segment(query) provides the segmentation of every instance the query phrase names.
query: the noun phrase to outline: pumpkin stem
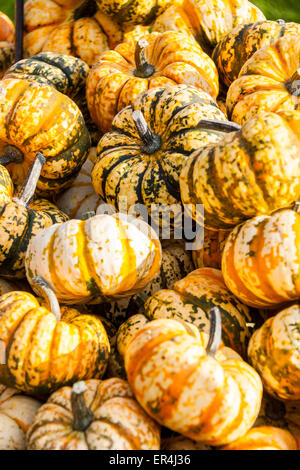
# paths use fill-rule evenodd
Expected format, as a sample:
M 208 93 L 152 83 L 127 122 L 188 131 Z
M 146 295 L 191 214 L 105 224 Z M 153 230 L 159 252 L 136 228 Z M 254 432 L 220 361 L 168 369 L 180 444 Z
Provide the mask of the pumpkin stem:
M 299 98 L 300 100 L 300 68 L 298 68 L 291 78 L 286 82 L 286 88 L 289 93 L 294 96 Z
M 76 431 L 80 431 L 84 432 L 89 426 L 92 422 L 94 417 L 93 413 L 90 408 L 87 407 L 84 397 L 84 392 L 88 389 L 84 381 L 81 381 L 74 384 L 72 388 L 71 401 L 72 412 L 74 417 L 72 425 L 72 429 Z
M 48 283 L 41 277 L 34 277 L 31 281 L 35 284 L 38 291 L 41 291 L 41 295 L 47 302 L 50 310 L 56 318 L 57 323 L 61 320 L 61 316 L 60 307 L 58 301 L 54 292 L 50 287 Z
M 145 38 L 141 38 L 137 41 L 135 51 L 135 58 L 136 68 L 133 74 L 137 77 L 144 78 L 148 78 L 154 74 L 155 70 L 154 66 L 149 63 L 146 57 L 146 47 L 149 45 Z
M 206 353 L 209 355 L 214 356 L 215 354 L 219 348 L 221 342 L 222 334 L 222 324 L 220 311 L 218 307 L 213 307 L 215 308 L 210 309 L 209 313 L 210 317 L 210 327 L 209 338 L 208 343 L 206 349 Z
M 24 0 L 15 0 L 15 61 L 17 62 L 22 59 L 23 59 L 23 42 L 24 20 Z
M 43 166 L 46 160 L 42 153 L 39 152 L 31 166 L 26 178 L 23 183 L 16 197 L 12 198 L 19 203 L 27 207 L 34 195 L 39 177 Z
M 23 162 L 24 158 L 23 153 L 16 147 L 12 145 L 6 145 L 3 150 L 2 154 L 0 157 L 0 164 L 5 166 L 11 163 L 19 163 Z
M 95 1 L 93 0 L 85 0 L 74 12 L 73 17 L 74 21 L 75 21 L 83 17 L 92 17 L 97 11 L 97 6 Z
M 161 146 L 161 139 L 159 135 L 152 133 L 146 122 L 144 117 L 141 111 L 136 110 L 132 112 L 132 117 L 136 126 L 139 135 L 142 141 L 141 151 L 148 154 L 152 154 L 159 150 Z
M 237 132 L 235 131 L 240 131 L 242 127 L 238 124 L 230 121 L 210 120 L 200 120 L 197 125 L 198 128 L 205 129 L 210 130 L 210 129 L 226 133 Z

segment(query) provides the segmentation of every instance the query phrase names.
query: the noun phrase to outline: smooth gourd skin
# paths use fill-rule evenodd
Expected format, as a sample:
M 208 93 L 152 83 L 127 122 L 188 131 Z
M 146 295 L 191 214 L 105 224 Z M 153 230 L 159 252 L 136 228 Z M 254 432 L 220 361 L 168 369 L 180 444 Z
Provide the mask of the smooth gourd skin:
M 300 141 L 299 137 L 300 121 L 300 113 L 295 111 L 278 115 L 274 113 L 262 113 L 252 118 L 242 127 L 241 131 L 234 132 L 223 138 L 222 142 L 195 151 L 186 162 L 180 176 L 181 199 L 183 204 L 204 204 L 205 227 L 214 230 L 228 230 L 247 219 L 260 214 L 268 214 L 277 209 L 288 206 L 298 199 L 300 192 L 300 170 L 299 161 Z M 197 221 L 203 225 L 203 218 L 199 210 Z
M 298 94 L 299 86 L 299 75 L 294 75 L 300 66 L 300 29 L 297 35 L 292 35 L 279 39 L 276 43 L 259 50 L 245 63 L 240 72 L 238 79 L 232 83 L 228 91 L 226 103 L 229 117 L 236 122 L 242 124 L 258 113 L 265 112 L 274 112 L 300 110 L 299 98 Z
M 288 307 L 266 321 L 261 328 L 255 331 L 250 340 L 248 347 L 248 355 L 251 363 L 261 376 L 265 390 L 271 395 L 281 400 L 299 400 L 300 396 L 299 373 L 300 375 L 299 362 L 299 348 L 297 347 L 299 339 L 299 331 L 298 327 L 300 315 L 300 306 L 297 304 Z
M 96 212 L 103 202 L 99 196 L 95 192 L 91 178 L 91 173 L 97 156 L 95 147 L 91 147 L 89 155 L 72 184 L 68 189 L 59 195 L 55 202 L 58 207 L 72 219 L 82 219 L 89 212 Z
M 296 23 L 286 23 L 282 20 L 276 21 L 261 21 L 256 23 L 244 24 L 237 26 L 225 36 L 221 40 L 214 49 L 212 57 L 216 64 L 222 81 L 228 88 L 238 77 L 242 67 L 253 55 L 258 50 L 275 43 L 279 38 L 286 37 L 300 33 L 300 25 Z
M 29 245 L 26 257 L 26 268 L 27 278 L 31 284 L 34 277 L 41 276 L 48 282 L 61 302 L 73 304 L 80 303 L 99 303 L 132 295 L 142 290 L 152 279 L 160 268 L 161 260 L 161 247 L 157 234 L 144 222 L 122 214 L 117 214 L 113 216 L 102 214 L 84 221 L 74 220 L 48 228 L 39 234 L 37 239 Z
M 53 86 L 60 92 L 68 96 L 76 101 L 76 97 L 82 92 L 85 86 L 89 68 L 87 64 L 82 60 L 71 56 L 49 52 L 41 52 L 29 58 L 20 60 L 9 68 L 5 74 L 5 78 L 14 78 L 25 79 L 31 81 L 35 81 L 44 84 Z
M 64 307 L 61 310 L 62 316 L 59 322 L 53 313 L 40 305 L 37 299 L 32 294 L 16 291 L 3 295 L 0 299 L 0 338 L 6 345 L 6 364 L 0 366 L 0 382 L 26 392 L 37 394 L 46 394 L 64 385 L 71 384 L 81 379 L 102 378 L 106 368 L 110 349 L 109 341 L 104 327 L 100 319 L 93 315 L 82 314 L 77 310 Z
M 61 4 L 58 0 L 28 0 L 25 4 L 25 27 L 24 48 L 26 56 L 30 57 L 42 51 L 46 52 L 50 51 L 62 54 L 66 54 L 81 58 L 90 66 L 97 62 L 104 51 L 109 49 L 113 49 L 118 43 L 122 41 L 123 35 L 120 25 L 111 18 L 99 11 L 92 12 L 92 16 L 86 9 L 80 14 L 87 16 L 77 18 L 77 9 L 85 2 L 82 0 Z
M 16 147 L 23 153 L 24 159 L 22 163 L 11 163 L 7 167 L 15 184 L 19 184 L 23 182 L 31 164 L 38 152 L 42 152 L 46 160 L 37 187 L 40 193 L 47 194 L 52 194 L 71 184 L 72 180 L 79 171 L 86 158 L 90 145 L 90 137 L 82 115 L 76 104 L 68 97 L 57 91 L 51 86 L 25 80 L 12 78 L 2 80 L 0 86 L 1 95 L 0 100 L 0 139 L 2 143 L 7 143 Z
M 38 400 L 21 394 L 18 390 L 4 386 L 5 385 L 0 384 L 0 450 L 26 450 L 26 433 L 33 420 L 36 413 L 41 404 Z
M 166 31 L 170 30 L 183 31 L 193 35 L 206 52 L 211 53 L 213 49 L 224 36 L 239 24 L 245 24 L 265 20 L 263 13 L 254 5 L 246 0 L 213 0 L 208 2 L 207 0 L 183 0 L 182 5 L 172 5 L 161 15 L 157 19 L 154 23 L 153 27 L 153 31 Z
M 232 442 L 250 429 L 258 415 L 261 402 L 262 388 L 261 380 L 253 368 L 243 361 L 232 357 L 228 359 L 224 356 L 216 358 L 206 354 L 203 334 L 191 325 L 179 323 L 178 321 L 162 319 L 149 322 L 135 334 L 125 350 L 125 367 L 128 380 L 138 401 L 151 417 L 163 425 L 194 440 L 210 445 L 219 446 Z
M 162 318 L 169 318 L 180 319 L 192 324 L 208 335 L 210 326 L 209 310 L 216 306 L 220 309 L 222 321 L 222 339 L 225 345 L 231 348 L 240 354 L 245 356 L 247 345 L 250 335 L 246 322 L 251 322 L 251 315 L 248 308 L 237 300 L 227 289 L 224 283 L 221 271 L 210 268 L 201 268 L 190 273 L 182 279 L 175 282 L 172 289 L 166 290 L 160 290 L 153 294 L 147 301 L 144 307 L 144 312 L 147 318 L 151 320 Z
M 221 450 L 298 450 L 297 441 L 288 431 L 278 428 L 270 426 L 264 426 L 260 427 L 254 427 L 248 431 L 245 435 L 228 445 L 222 448 Z
M 113 205 L 118 211 L 122 203 L 128 210 L 138 203 L 145 206 L 151 218 L 151 205 L 156 204 L 162 212 L 161 224 L 170 227 L 181 222 L 182 211 L 180 206 L 179 177 L 182 167 L 186 165 L 193 150 L 219 141 L 224 136 L 220 132 L 198 128 L 197 125 L 201 119 L 214 119 L 225 121 L 225 116 L 219 109 L 213 99 L 207 93 L 185 85 L 153 88 L 139 95 L 134 102 L 133 106 L 129 106 L 118 113 L 113 122 L 113 130 L 102 137 L 97 148 L 98 158 L 92 172 L 92 180 L 96 193 L 108 203 Z M 135 126 L 132 116 L 134 110 L 141 111 L 151 131 L 161 136 L 161 144 L 160 149 L 150 155 L 141 150 L 142 141 Z
M 222 270 L 225 282 L 230 291 L 234 293 L 244 304 L 258 308 L 270 308 L 299 299 L 300 293 L 300 256 L 299 252 L 300 230 L 300 214 L 290 209 L 274 212 L 271 216 L 258 216 L 236 227 L 230 234 L 225 243 L 222 258 Z
M 214 63 L 193 39 L 182 33 L 169 31 L 165 33 L 152 33 L 144 36 L 148 44 L 145 48 L 145 56 L 149 64 L 154 67 L 152 75 L 141 77 L 136 75 L 137 65 L 135 60 L 136 40 L 128 40 L 117 46 L 113 51 L 109 51 L 103 54 L 99 62 L 92 68 L 87 81 L 87 100 L 91 116 L 102 132 L 110 132 L 113 119 L 120 110 L 133 103 L 138 94 L 154 87 L 181 84 L 194 86 L 206 92 L 216 99 L 219 92 L 219 82 L 217 69 Z
M 154 450 L 158 450 L 160 446 L 160 431 L 158 426 L 143 410 L 136 401 L 128 383 L 117 378 L 113 378 L 102 381 L 96 380 L 89 380 L 85 381 L 88 390 L 83 393 L 87 405 L 93 413 L 93 420 L 84 432 L 72 430 L 73 418 L 71 403 L 71 396 L 72 388 L 64 387 L 52 394 L 46 403 L 40 408 L 27 434 L 27 445 L 29 450 Z

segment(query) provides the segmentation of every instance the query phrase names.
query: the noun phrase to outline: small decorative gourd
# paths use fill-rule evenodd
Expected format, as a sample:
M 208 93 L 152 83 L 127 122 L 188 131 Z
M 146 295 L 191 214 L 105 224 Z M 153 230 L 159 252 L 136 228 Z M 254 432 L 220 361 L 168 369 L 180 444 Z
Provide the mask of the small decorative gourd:
M 269 216 L 263 215 L 255 217 L 236 227 L 230 234 L 225 243 L 222 258 L 222 271 L 226 285 L 243 303 L 256 308 L 276 308 L 285 303 L 299 300 L 300 294 L 300 267 L 299 250 L 300 228 L 300 214 L 294 209 L 282 209 Z
M 221 336 L 221 324 L 218 309 L 211 309 L 212 319 L 210 337 L 205 350 L 205 335 L 192 325 L 180 323 L 178 321 L 165 319 L 149 322 L 135 334 L 125 349 L 125 367 L 128 379 L 137 400 L 150 416 L 163 425 L 189 438 L 205 444 L 216 446 L 225 445 L 244 435 L 253 425 L 257 417 L 261 403 L 262 385 L 259 376 L 251 366 L 231 354 L 230 360 L 218 352 Z
M 222 448 L 221 450 L 284 450 L 298 450 L 297 442 L 290 432 L 282 429 L 270 426 L 263 426 L 261 427 L 254 427 L 247 432 L 246 434 L 230 444 Z
M 39 409 L 27 434 L 27 445 L 29 450 L 139 450 L 158 450 L 160 446 L 160 428 L 143 410 L 136 401 L 132 392 L 126 381 L 115 378 L 102 381 L 98 380 L 89 380 L 77 382 L 72 387 L 64 387 L 52 394 L 46 403 Z
M 151 88 L 180 84 L 185 84 L 193 86 L 211 95 L 215 100 L 219 92 L 218 72 L 214 63 L 193 38 L 189 38 L 186 34 L 169 31 L 165 33 L 158 33 L 154 32 L 136 40 L 128 40 L 118 45 L 113 51 L 109 51 L 103 54 L 100 60 L 90 71 L 87 82 L 87 100 L 90 113 L 94 121 L 103 133 L 110 131 L 112 126 L 112 122 L 117 113 L 128 105 L 132 105 L 139 94 Z
M 300 321 L 300 306 L 298 303 L 286 308 L 276 315 L 267 320 L 260 328 L 253 333 L 248 346 L 248 356 L 251 363 L 261 376 L 265 390 L 274 397 L 281 400 L 300 400 L 300 383 L 299 379 L 300 373 L 300 351 L 298 346 L 300 338 L 298 325 Z
M 6 356 L 4 364 L 0 365 L 0 383 L 11 386 L 28 393 L 39 395 L 47 394 L 65 385 L 72 384 L 78 380 L 102 377 L 106 368 L 110 350 L 109 341 L 104 327 L 100 319 L 94 315 L 82 314 L 77 310 L 65 307 L 61 309 L 53 292 L 42 278 L 34 278 L 36 288 L 49 304 L 49 308 L 41 307 L 38 301 L 33 295 L 26 292 L 15 291 L 3 295 L 0 299 L 0 343 L 6 347 Z
M 38 400 L 21 394 L 20 391 L 13 388 L 9 388 L 1 384 L 0 385 L 0 450 L 26 450 L 26 443 L 25 439 L 27 430 L 31 424 L 36 413 L 41 404 Z
M 6 168 L 0 165 L 0 199 L 1 203 L 0 216 L 0 275 L 6 278 L 13 279 L 25 277 L 25 254 L 29 243 L 32 238 L 43 229 L 57 223 L 66 221 L 69 218 L 52 203 L 44 199 L 37 199 L 33 200 L 35 190 L 45 159 L 40 152 L 36 157 L 22 186 L 14 196 L 12 181 Z
M 195 151 L 186 162 L 180 176 L 181 202 L 186 205 L 187 211 L 203 226 L 203 214 L 199 211 L 193 215 L 193 211 L 197 204 L 203 204 L 205 217 L 205 228 L 215 230 L 229 230 L 245 220 L 260 214 L 268 214 L 280 208 L 288 206 L 297 200 L 300 195 L 300 167 L 299 163 L 300 141 L 300 112 L 280 113 L 262 113 L 255 116 L 244 124 L 241 129 L 223 138 L 222 141 Z
M 100 303 L 132 295 L 144 289 L 157 273 L 161 263 L 161 246 L 156 232 L 146 223 L 133 217 L 122 214 L 108 215 L 102 214 L 83 220 L 73 220 L 47 228 L 38 235 L 35 241 L 29 244 L 26 256 L 26 270 L 28 281 L 32 284 L 33 278 L 42 276 L 53 289 L 57 297 L 61 302 L 70 304 L 85 303 Z
M 233 82 L 228 91 L 226 103 L 228 115 L 233 121 L 242 124 L 246 122 L 252 117 L 261 112 L 274 112 L 300 110 L 299 96 L 300 94 L 300 26 L 298 25 L 298 35 L 289 35 L 280 39 L 276 43 L 258 50 L 243 66 L 239 74 L 239 78 Z
M 52 86 L 20 79 L 7 78 L 0 81 L 0 139 L 2 145 L 6 144 L 0 158 L 0 164 L 7 164 L 14 184 L 22 184 L 28 172 L 29 167 L 38 152 L 42 152 L 46 160 L 37 187 L 40 194 L 52 194 L 70 185 L 72 180 L 76 176 L 85 160 L 90 147 L 90 137 L 82 115 L 77 105 L 67 96 L 59 92 Z

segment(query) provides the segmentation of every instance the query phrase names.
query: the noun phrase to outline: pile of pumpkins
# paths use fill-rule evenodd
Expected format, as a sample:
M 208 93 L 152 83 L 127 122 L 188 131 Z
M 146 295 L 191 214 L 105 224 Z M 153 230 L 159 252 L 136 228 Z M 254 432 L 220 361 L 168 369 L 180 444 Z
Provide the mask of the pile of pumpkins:
M 259 9 L 246 0 L 136 0 L 129 2 L 118 0 L 26 0 L 25 9 L 24 59 L 14 64 L 14 26 L 5 15 L 0 15 L 0 374 L 0 449 L 44 450 L 257 450 L 262 449 L 295 450 L 300 448 L 300 90 L 300 24 L 267 20 Z M 197 227 L 197 235 L 191 246 L 177 236 L 184 211 L 186 219 Z M 152 208 L 159 208 L 158 218 Z

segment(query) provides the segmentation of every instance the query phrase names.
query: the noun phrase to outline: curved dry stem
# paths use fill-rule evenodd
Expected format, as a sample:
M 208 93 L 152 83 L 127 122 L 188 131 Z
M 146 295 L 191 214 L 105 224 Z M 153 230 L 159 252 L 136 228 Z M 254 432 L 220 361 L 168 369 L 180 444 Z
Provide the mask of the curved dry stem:
M 84 381 L 81 381 L 74 384 L 72 388 L 71 400 L 71 404 L 73 416 L 73 421 L 72 426 L 73 430 L 84 432 L 88 428 L 92 422 L 94 417 L 93 413 L 90 408 L 87 407 L 84 397 L 84 392 L 88 389 Z
M 213 307 L 215 308 L 210 309 L 209 313 L 210 317 L 210 327 L 209 340 L 206 349 L 206 353 L 209 355 L 214 356 L 220 346 L 222 335 L 222 324 L 220 311 L 218 307 Z
M 39 179 L 42 168 L 45 163 L 46 159 L 40 151 L 36 157 L 32 165 L 31 166 L 26 178 L 23 183 L 19 191 L 16 196 L 13 200 L 27 207 L 30 203 L 35 193 L 37 184 Z
M 148 78 L 154 74 L 155 70 L 154 66 L 149 63 L 146 57 L 146 47 L 149 45 L 146 39 L 142 38 L 137 41 L 135 51 L 135 58 L 136 68 L 134 72 L 134 76 L 141 78 Z
M 49 309 L 53 314 L 56 318 L 57 323 L 61 320 L 61 316 L 60 307 L 56 296 L 54 292 L 50 287 L 46 280 L 41 277 L 36 277 L 32 279 L 32 281 L 35 285 L 37 289 L 41 294 L 40 294 L 47 302 Z
M 152 133 L 141 111 L 136 110 L 132 112 L 132 117 L 138 132 L 140 139 L 142 140 L 141 151 L 148 154 L 153 154 L 161 148 L 161 139 L 159 135 Z

